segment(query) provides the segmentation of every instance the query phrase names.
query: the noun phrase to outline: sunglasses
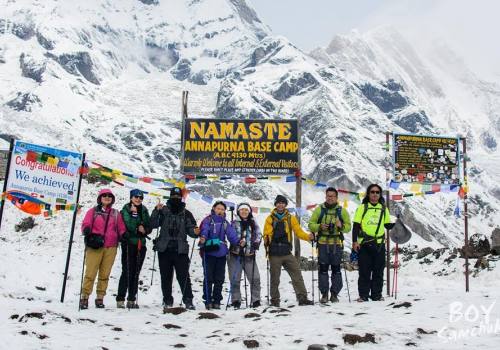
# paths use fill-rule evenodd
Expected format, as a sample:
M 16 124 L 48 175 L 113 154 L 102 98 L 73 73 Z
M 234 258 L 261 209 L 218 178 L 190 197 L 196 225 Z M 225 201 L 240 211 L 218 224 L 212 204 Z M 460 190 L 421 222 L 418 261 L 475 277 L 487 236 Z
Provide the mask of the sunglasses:
M 115 197 L 111 194 L 104 194 L 100 197 L 105 198 L 112 198 Z
M 137 198 L 142 200 L 145 198 L 142 196 L 133 196 L 133 198 Z
M 380 191 L 370 191 L 371 194 L 380 194 Z

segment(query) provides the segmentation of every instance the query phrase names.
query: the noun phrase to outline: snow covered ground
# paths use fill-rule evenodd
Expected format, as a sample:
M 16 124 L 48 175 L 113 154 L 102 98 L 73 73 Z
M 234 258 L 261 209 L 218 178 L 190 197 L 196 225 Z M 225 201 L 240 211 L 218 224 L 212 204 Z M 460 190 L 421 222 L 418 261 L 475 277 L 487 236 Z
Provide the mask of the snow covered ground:
M 310 344 L 334 344 L 341 348 L 352 348 L 342 340 L 345 334 L 374 334 L 375 345 L 371 343 L 354 345 L 360 349 L 376 347 L 387 349 L 400 349 L 413 346 L 426 349 L 492 348 L 498 341 L 500 330 L 500 304 L 497 299 L 500 269 L 490 262 L 491 271 L 483 270 L 475 277 L 471 277 L 471 292 L 464 293 L 463 259 L 451 259 L 449 263 L 443 261 L 452 253 L 448 250 L 438 259 L 429 255 L 428 265 L 421 260 L 412 259 L 404 263 L 400 271 L 398 299 L 388 298 L 383 302 L 349 303 L 346 288 L 342 291 L 339 305 L 298 307 L 287 274 L 282 274 L 281 290 L 283 311 L 266 307 L 266 261 L 262 251 L 258 257 L 258 265 L 261 272 L 263 306 L 257 309 L 226 310 L 214 311 L 219 319 L 198 319 L 200 312 L 205 312 L 201 299 L 202 277 L 201 259 L 195 251 L 191 268 L 196 310 L 174 315 L 162 313 L 159 271 L 155 273 L 153 286 L 150 287 L 153 255 L 149 249 L 141 277 L 143 284 L 138 298 L 141 309 L 128 311 L 115 308 L 114 294 L 116 293 L 120 269 L 119 258 L 115 262 L 105 302 L 107 309 L 99 310 L 92 306 L 87 310 L 78 312 L 78 297 L 81 272 L 83 241 L 77 229 L 71 260 L 65 304 L 59 302 L 71 220 L 70 213 L 61 213 L 48 221 L 37 217 L 35 228 L 25 233 L 15 232 L 13 227 L 24 216 L 11 205 L 7 204 L 0 236 L 0 319 L 1 349 L 123 349 L 144 348 L 153 349 L 177 347 L 215 349 L 222 346 L 226 349 L 245 349 L 244 340 L 256 340 L 263 349 L 307 349 Z M 93 205 L 96 189 L 84 182 L 81 202 L 86 210 Z M 198 221 L 209 211 L 208 205 L 188 199 L 188 208 L 192 210 Z M 357 272 L 347 272 L 352 300 L 357 297 Z M 129 194 L 123 188 L 115 188 L 118 203 L 125 204 Z M 303 276 L 309 292 L 311 292 L 311 272 L 304 272 Z M 180 300 L 180 288 L 174 284 L 174 297 L 177 304 Z M 310 246 L 302 244 L 303 257 L 310 255 Z M 146 205 L 151 208 L 155 200 L 147 197 Z M 248 313 L 256 313 L 255 318 L 244 318 Z M 258 219 L 261 224 L 265 217 L 261 214 Z M 223 293 L 227 297 L 228 282 Z M 78 215 L 78 227 L 83 215 Z M 477 337 L 469 332 L 480 332 Z M 484 325 L 492 327 L 488 332 Z M 462 312 L 468 317 L 459 317 Z

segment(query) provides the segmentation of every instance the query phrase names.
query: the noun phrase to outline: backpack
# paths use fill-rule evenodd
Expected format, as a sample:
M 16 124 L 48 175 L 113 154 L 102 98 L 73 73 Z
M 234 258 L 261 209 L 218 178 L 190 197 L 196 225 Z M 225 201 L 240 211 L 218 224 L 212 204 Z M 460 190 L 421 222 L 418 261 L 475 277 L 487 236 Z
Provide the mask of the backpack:
M 269 249 L 269 256 L 285 256 L 290 254 L 292 250 L 292 244 L 288 240 L 286 232 L 285 224 L 285 220 L 278 220 L 273 214 L 273 237 L 270 244 Z M 286 220 L 289 226 L 290 230 L 292 230 L 291 217 L 289 213 Z
M 320 224 L 323 218 L 327 213 L 328 209 L 323 206 L 319 207 L 321 208 L 320 214 L 318 218 L 317 223 Z M 341 222 L 343 225 L 343 220 L 341 215 L 342 213 L 342 206 L 338 205 L 337 204 L 335 213 L 338 218 Z M 342 232 L 337 232 L 337 234 L 329 235 L 327 236 L 338 237 L 339 237 L 342 243 L 344 240 L 344 236 Z M 323 235 L 321 230 L 320 230 L 318 235 L 318 239 Z

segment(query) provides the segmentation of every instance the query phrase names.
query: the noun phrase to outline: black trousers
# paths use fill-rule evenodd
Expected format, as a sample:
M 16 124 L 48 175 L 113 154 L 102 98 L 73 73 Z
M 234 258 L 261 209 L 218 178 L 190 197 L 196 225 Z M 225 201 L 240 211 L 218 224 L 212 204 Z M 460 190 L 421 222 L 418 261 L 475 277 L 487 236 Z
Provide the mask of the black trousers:
M 140 252 L 138 252 L 137 245 L 128 243 L 121 243 L 121 254 L 122 272 L 119 280 L 118 293 L 116 299 L 118 301 L 124 301 L 126 296 L 128 301 L 135 301 L 136 299 L 138 288 L 139 276 L 145 257 L 147 249 L 145 245 L 142 246 Z
M 361 298 L 370 298 L 373 300 L 378 300 L 382 297 L 383 281 L 386 258 L 386 252 L 384 243 L 378 244 L 371 242 L 366 244 L 362 244 L 359 253 L 359 257 L 358 264 L 359 268 L 358 291 Z
M 222 295 L 223 284 L 225 279 L 226 256 L 220 257 L 215 257 L 210 255 L 204 254 L 203 258 L 204 276 L 204 289 L 203 298 L 206 304 L 220 304 L 223 298 Z
M 183 294 L 183 299 L 184 303 L 188 302 L 191 303 L 193 298 L 192 288 L 189 273 L 190 260 L 187 254 L 179 254 L 174 251 L 166 251 L 164 252 L 159 252 L 158 257 L 161 279 L 161 284 L 164 303 L 170 305 L 174 303 L 174 300 L 172 294 L 173 274 L 175 268 L 175 272 L 178 283 Z

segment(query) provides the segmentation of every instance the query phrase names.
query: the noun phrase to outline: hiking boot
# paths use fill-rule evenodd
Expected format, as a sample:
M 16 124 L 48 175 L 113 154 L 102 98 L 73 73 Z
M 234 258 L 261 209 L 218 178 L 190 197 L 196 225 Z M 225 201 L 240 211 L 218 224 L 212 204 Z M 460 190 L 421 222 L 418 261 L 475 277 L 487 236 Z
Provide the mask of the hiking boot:
M 313 301 L 306 298 L 301 298 L 303 299 L 299 299 L 298 305 L 301 306 L 315 305 Z
M 207 304 L 205 304 L 205 306 L 206 310 L 210 310 L 213 309 L 213 304 L 209 303 Z
M 372 297 L 371 299 L 374 301 L 383 301 L 385 300 L 384 297 L 380 296 L 381 297 Z
M 331 293 L 330 300 L 330 302 L 334 303 L 338 303 L 339 301 L 337 294 L 333 293 Z
M 215 309 L 221 309 L 221 305 L 219 304 L 214 304 L 216 303 L 212 304 L 212 308 Z
M 328 301 L 328 293 L 326 292 L 321 294 L 320 303 L 322 304 L 326 304 Z
M 88 308 L 88 298 L 82 298 L 81 300 L 80 298 L 79 306 L 81 310 L 89 309 Z
M 96 299 L 95 300 L 95 307 L 98 308 L 102 309 L 106 307 L 105 306 L 103 302 L 103 299 L 98 299 L 100 298 Z
M 127 301 L 127 306 L 126 304 L 127 309 L 139 309 L 139 305 L 134 301 Z
M 185 302 L 185 308 L 188 310 L 194 310 L 196 309 L 193 303 L 191 302 Z
M 260 300 L 258 300 L 254 302 L 253 301 L 252 308 L 257 308 L 261 306 L 261 304 Z
M 240 309 L 241 307 L 241 301 L 235 301 L 230 305 L 232 306 L 236 309 Z
M 126 308 L 125 307 L 125 302 L 123 301 L 117 301 L 117 308 L 122 309 Z
M 355 301 L 360 302 L 368 302 L 368 298 L 360 297 Z
M 270 306 L 277 307 L 279 308 L 280 306 L 280 301 L 275 301 L 271 300 L 270 305 Z

